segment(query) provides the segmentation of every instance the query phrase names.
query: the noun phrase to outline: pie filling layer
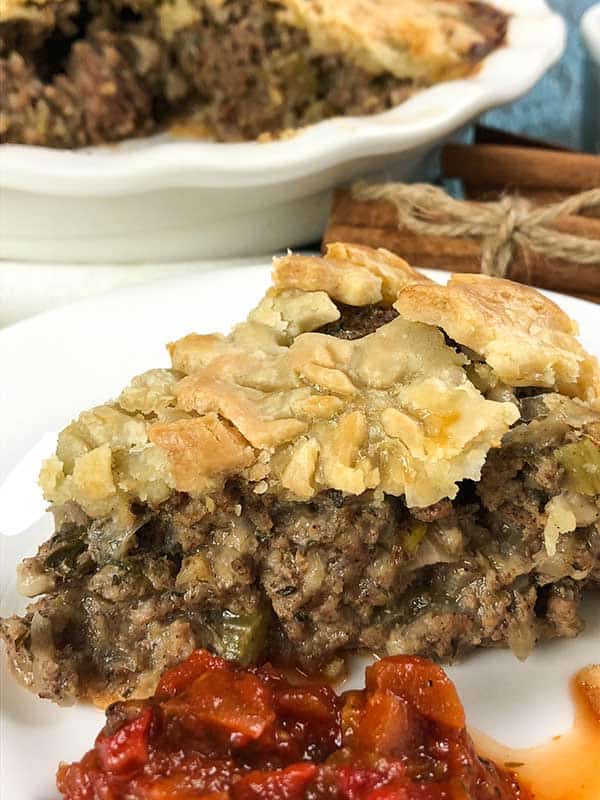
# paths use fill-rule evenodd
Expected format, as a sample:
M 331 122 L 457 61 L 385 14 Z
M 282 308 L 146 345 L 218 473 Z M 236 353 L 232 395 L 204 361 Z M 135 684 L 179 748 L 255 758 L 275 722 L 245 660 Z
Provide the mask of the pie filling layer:
M 375 114 L 399 104 L 418 88 L 468 73 L 505 38 L 507 17 L 485 3 L 456 0 L 393 3 L 376 0 L 348 0 L 344 3 L 317 3 L 312 0 L 166 0 L 160 4 L 151 0 L 10 0 L 0 13 L 0 136 L 2 141 L 71 148 L 148 135 L 176 123 L 184 123 L 180 133 L 232 141 L 249 140 L 283 133 L 333 116 Z

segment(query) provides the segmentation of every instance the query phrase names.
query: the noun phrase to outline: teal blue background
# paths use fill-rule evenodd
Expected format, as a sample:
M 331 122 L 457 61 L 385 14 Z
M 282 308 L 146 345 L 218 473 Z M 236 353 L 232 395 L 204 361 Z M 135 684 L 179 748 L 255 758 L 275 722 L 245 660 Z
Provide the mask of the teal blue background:
M 577 149 L 592 148 L 592 133 L 589 129 L 598 113 L 600 102 L 597 90 L 591 95 L 588 72 L 591 68 L 579 30 L 579 24 L 582 14 L 598 0 L 548 0 L 549 4 L 569 21 L 569 41 L 566 53 L 561 62 L 547 74 L 533 91 L 520 101 L 487 114 L 482 118 L 485 124 L 513 132 L 540 138 Z M 590 114 L 590 103 L 595 106 L 595 114 Z M 584 97 L 588 106 L 584 112 Z

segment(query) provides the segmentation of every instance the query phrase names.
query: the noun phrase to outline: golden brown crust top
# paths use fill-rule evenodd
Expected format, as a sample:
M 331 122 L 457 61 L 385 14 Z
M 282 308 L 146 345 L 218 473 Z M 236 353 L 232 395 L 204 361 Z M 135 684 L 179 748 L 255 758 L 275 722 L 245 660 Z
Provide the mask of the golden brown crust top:
M 369 489 L 405 497 L 408 506 L 426 506 L 456 494 L 458 481 L 477 480 L 487 455 L 520 416 L 509 392 L 495 401 L 481 392 L 485 385 L 539 386 L 594 402 L 600 394 L 600 368 L 575 339 L 575 325 L 559 308 L 534 290 L 504 281 L 473 276 L 455 276 L 446 287 L 434 284 L 389 252 L 350 245 L 330 245 L 324 257 L 286 256 L 274 262 L 274 287 L 230 336 L 192 334 L 169 346 L 173 369 L 157 369 L 136 378 L 115 403 L 85 412 L 60 435 L 56 456 L 45 463 L 41 479 L 47 498 L 57 504 L 75 501 L 92 517 L 112 515 L 123 525 L 133 523 L 129 509 L 133 499 L 157 506 L 174 490 L 207 496 L 232 476 L 249 481 L 257 493 L 271 492 L 302 501 L 330 488 L 357 495 Z M 321 333 L 317 330 L 341 317 L 337 303 L 348 305 L 392 304 L 401 315 L 363 338 L 345 340 Z M 446 342 L 444 333 L 469 350 L 462 353 Z
M 497 444 L 519 414 L 513 405 L 485 400 L 468 380 L 462 366 L 466 360 L 446 345 L 441 331 L 398 318 L 370 335 L 350 342 L 314 332 L 299 335 L 290 346 L 270 351 L 239 351 L 235 343 L 228 354 L 218 348 L 213 361 L 180 382 L 177 393 L 178 407 L 189 414 L 214 415 L 233 427 L 254 450 L 255 460 L 248 469 L 245 450 L 235 471 L 266 489 L 306 499 L 328 488 L 355 494 L 378 488 L 395 495 L 405 494 L 409 505 L 425 506 L 457 493 L 456 482 L 466 477 L 477 479 L 489 448 Z M 199 478 L 197 458 L 189 462 L 193 474 L 182 476 L 188 485 Z M 188 442 L 173 443 L 176 458 L 184 458 Z M 161 434 L 181 428 L 180 421 L 161 426 Z M 206 473 L 206 490 L 212 486 L 214 472 Z M 150 440 L 158 443 L 151 428 Z
M 286 8 L 281 17 L 289 24 L 306 29 L 314 49 L 327 54 L 344 54 L 362 68 L 374 74 L 390 73 L 399 78 L 430 83 L 442 79 L 449 79 L 467 73 L 477 59 L 474 54 L 484 54 L 498 44 L 504 32 L 505 16 L 487 3 L 474 3 L 467 0 L 403 0 L 397 3 L 384 0 L 271 0 Z
M 517 387 L 536 387 L 554 389 L 560 393 L 592 402 L 600 398 L 600 373 L 597 360 L 586 352 L 577 339 L 577 326 L 557 305 L 534 289 L 508 281 L 480 275 L 454 275 L 447 285 L 411 286 L 402 290 L 394 307 L 405 318 L 441 327 L 453 340 L 480 355 L 506 384 Z
M 274 286 L 277 291 L 296 289 L 305 292 L 324 291 L 332 300 L 352 306 L 362 306 L 380 303 L 392 305 L 402 288 L 414 284 L 430 284 L 429 279 L 417 272 L 404 260 L 383 248 L 375 249 L 360 245 L 339 243 L 331 243 L 326 250 L 326 259 L 293 255 L 275 259 L 273 273 Z

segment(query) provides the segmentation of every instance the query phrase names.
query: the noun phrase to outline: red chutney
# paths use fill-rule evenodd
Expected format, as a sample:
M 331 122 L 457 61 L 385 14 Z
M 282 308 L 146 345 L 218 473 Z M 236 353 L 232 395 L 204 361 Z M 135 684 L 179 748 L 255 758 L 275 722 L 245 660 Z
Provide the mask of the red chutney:
M 366 689 L 337 695 L 327 684 L 314 682 L 292 683 L 282 672 L 268 665 L 243 670 L 200 649 L 177 667 L 164 674 L 153 699 L 114 704 L 107 712 L 107 723 L 92 748 L 79 763 L 59 766 L 56 785 L 66 800 L 531 800 L 531 796 L 517 785 L 514 776 L 479 758 L 465 729 L 465 715 L 455 689 L 441 668 L 423 659 L 404 657 L 387 658 L 366 669 Z

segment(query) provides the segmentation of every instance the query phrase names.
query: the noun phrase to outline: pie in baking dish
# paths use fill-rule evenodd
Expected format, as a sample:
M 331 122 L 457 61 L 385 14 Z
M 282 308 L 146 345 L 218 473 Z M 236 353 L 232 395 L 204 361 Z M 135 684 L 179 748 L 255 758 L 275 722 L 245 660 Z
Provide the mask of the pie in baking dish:
M 505 38 L 507 17 L 490 4 L 466 0 L 161 0 L 6 0 L 0 6 L 0 136 L 2 141 L 70 148 L 147 135 L 174 123 L 185 123 L 182 131 L 230 142 L 280 134 L 332 116 L 370 114 L 392 108 L 421 87 L 467 74 Z
M 531 288 L 483 276 L 454 276 L 445 287 L 433 283 L 387 251 L 334 243 L 323 257 L 289 255 L 275 260 L 272 289 L 230 336 L 192 334 L 170 345 L 171 366 L 138 375 L 114 402 L 84 412 L 60 434 L 56 454 L 44 464 L 40 480 L 56 521 L 55 534 L 19 567 L 20 590 L 34 599 L 24 616 L 2 620 L 1 629 L 14 672 L 34 693 L 65 704 L 85 696 L 98 701 L 150 693 L 161 671 L 201 646 L 244 664 L 267 658 L 337 671 L 347 652 L 363 649 L 380 654 L 422 654 L 449 661 L 478 646 L 508 646 L 522 659 L 543 638 L 575 636 L 582 628 L 577 609 L 584 589 L 600 581 L 600 367 L 576 339 L 576 326 L 555 304 Z

